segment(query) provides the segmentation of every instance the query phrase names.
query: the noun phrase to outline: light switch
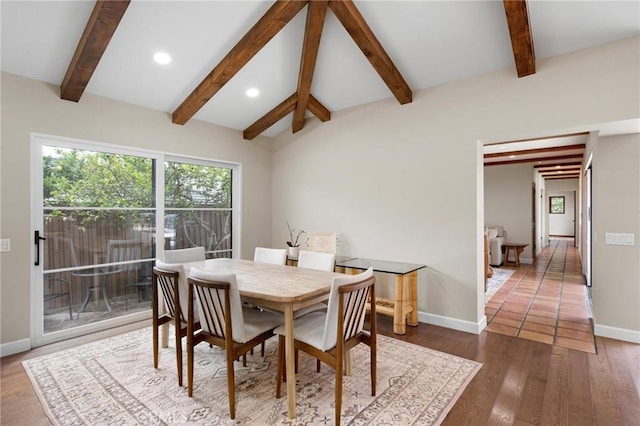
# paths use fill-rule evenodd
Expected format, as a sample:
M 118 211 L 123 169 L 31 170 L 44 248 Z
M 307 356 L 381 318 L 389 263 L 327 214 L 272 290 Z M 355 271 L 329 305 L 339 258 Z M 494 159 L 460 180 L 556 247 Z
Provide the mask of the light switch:
M 605 245 L 617 245 L 632 246 L 635 244 L 634 239 L 634 233 L 605 233 Z
M 10 239 L 0 239 L 0 252 L 9 252 L 10 250 Z

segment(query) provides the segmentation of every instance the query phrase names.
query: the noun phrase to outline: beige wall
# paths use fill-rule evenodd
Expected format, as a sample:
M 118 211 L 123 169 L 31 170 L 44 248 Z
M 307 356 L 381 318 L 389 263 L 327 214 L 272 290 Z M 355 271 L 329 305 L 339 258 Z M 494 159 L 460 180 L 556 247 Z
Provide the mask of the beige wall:
M 593 161 L 593 283 L 592 291 L 593 311 L 597 334 L 634 340 L 640 343 L 640 144 L 640 134 L 634 134 L 599 138 Z M 604 245 L 606 232 L 619 233 L 633 233 L 635 237 L 635 246 Z M 633 330 L 637 333 L 628 333 L 624 330 Z
M 124 145 L 204 158 L 230 161 L 242 164 L 242 257 L 251 258 L 254 246 L 270 244 L 271 238 L 271 161 L 270 142 L 260 141 L 249 143 L 243 140 L 240 132 L 192 120 L 184 126 L 173 125 L 168 114 L 85 94 L 79 103 L 60 100 L 57 87 L 2 72 L 1 191 L 0 233 L 3 238 L 11 238 L 11 252 L 0 254 L 0 335 L 0 343 L 6 343 L 30 337 L 30 275 L 32 271 L 32 246 L 30 207 L 31 176 L 30 163 L 30 133 L 34 132 L 120 145 Z
M 273 245 L 285 242 L 287 220 L 306 229 L 337 231 L 341 239 L 340 252 L 357 256 L 428 264 L 429 268 L 419 274 L 419 307 L 421 320 L 471 330 L 481 328 L 484 318 L 482 295 L 482 251 L 483 197 L 476 188 L 483 188 L 483 172 L 479 154 L 479 143 L 594 129 L 601 123 L 640 117 L 639 38 L 637 37 L 537 62 L 537 74 L 518 79 L 513 69 L 443 85 L 414 93 L 414 103 L 402 105 L 391 99 L 332 114 L 331 122 L 319 124 L 314 118 L 296 135 L 285 133 L 277 136 L 273 158 Z
M 401 106 L 391 99 L 333 114 L 332 121 L 320 125 L 314 118 L 296 135 L 285 133 L 276 137 L 272 154 L 266 142 L 243 142 L 238 132 L 191 120 L 186 126 L 172 125 L 167 114 L 87 95 L 77 104 L 60 100 L 57 88 L 2 73 L 2 127 L 0 236 L 12 239 L 12 252 L 0 254 L 0 343 L 29 338 L 29 283 L 31 270 L 29 132 L 36 132 L 240 162 L 243 166 L 243 257 L 249 257 L 255 244 L 285 245 L 286 221 L 308 230 L 334 230 L 340 234 L 339 252 L 364 257 L 423 263 L 430 267 L 419 275 L 419 307 L 421 320 L 476 332 L 483 326 L 482 272 L 483 180 L 480 142 L 522 138 L 561 132 L 596 130 L 601 123 L 640 117 L 640 36 L 539 62 L 536 74 L 518 80 L 514 68 L 413 93 L 415 102 Z M 616 301 L 634 296 L 624 287 L 597 316 L 613 326 L 633 327 L 629 320 L 617 321 Z M 617 274 L 638 275 L 634 265 L 620 264 Z M 599 273 L 612 272 L 606 262 Z
M 508 242 L 529 244 L 521 255 L 520 260 L 525 263 L 531 263 L 533 259 L 532 250 L 532 234 L 531 230 L 532 218 L 532 189 L 533 185 L 532 180 L 533 169 L 530 163 L 484 167 L 484 213 L 486 226 L 503 226 L 506 232 Z

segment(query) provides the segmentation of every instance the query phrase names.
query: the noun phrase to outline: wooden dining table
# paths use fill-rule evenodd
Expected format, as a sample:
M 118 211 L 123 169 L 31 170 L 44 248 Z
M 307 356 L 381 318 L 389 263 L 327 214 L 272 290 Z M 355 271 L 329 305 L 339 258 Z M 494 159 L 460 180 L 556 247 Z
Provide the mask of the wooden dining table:
M 243 300 L 256 305 L 283 313 L 285 330 L 285 351 L 288 416 L 291 420 L 296 418 L 295 362 L 294 349 L 293 318 L 296 311 L 314 304 L 328 300 L 333 278 L 344 274 L 339 273 L 261 263 L 247 260 L 223 258 L 184 263 L 185 273 L 188 274 L 191 268 L 218 273 L 235 273 L 241 298 Z

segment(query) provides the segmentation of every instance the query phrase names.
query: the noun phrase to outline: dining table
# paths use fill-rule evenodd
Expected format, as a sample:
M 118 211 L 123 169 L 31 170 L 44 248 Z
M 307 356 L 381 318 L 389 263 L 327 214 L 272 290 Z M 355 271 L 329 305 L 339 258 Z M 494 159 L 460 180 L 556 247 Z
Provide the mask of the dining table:
M 258 306 L 283 313 L 283 318 L 285 330 L 285 358 L 288 417 L 292 420 L 296 418 L 295 360 L 294 341 L 294 315 L 296 311 L 321 302 L 328 300 L 333 278 L 344 274 L 337 272 L 332 272 L 301 268 L 290 266 L 269 264 L 239 259 L 222 258 L 183 263 L 187 276 L 192 267 L 205 271 L 219 273 L 235 273 L 240 294 L 242 300 Z

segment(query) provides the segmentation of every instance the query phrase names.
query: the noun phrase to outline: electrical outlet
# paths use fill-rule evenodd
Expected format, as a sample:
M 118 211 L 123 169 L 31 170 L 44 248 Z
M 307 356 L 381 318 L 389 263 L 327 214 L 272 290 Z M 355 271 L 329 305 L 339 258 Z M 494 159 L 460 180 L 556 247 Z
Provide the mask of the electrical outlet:
M 0 252 L 9 252 L 10 250 L 10 239 L 0 239 Z

